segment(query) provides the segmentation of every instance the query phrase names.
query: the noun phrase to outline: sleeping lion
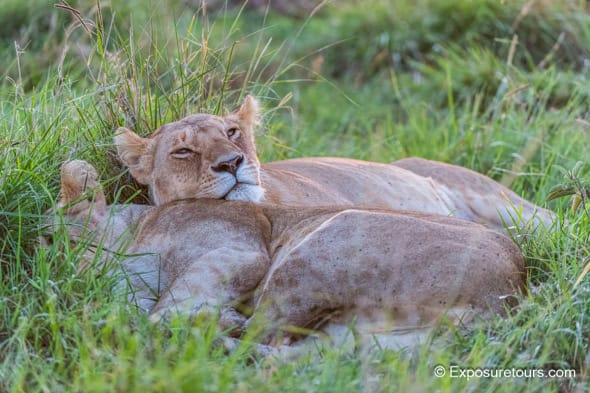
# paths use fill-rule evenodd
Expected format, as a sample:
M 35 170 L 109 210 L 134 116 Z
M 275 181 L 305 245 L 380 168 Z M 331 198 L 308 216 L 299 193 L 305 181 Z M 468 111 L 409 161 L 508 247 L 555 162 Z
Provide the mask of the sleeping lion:
M 157 205 L 188 198 L 210 198 L 296 206 L 359 206 L 441 214 L 476 222 L 498 231 L 505 231 L 505 225 L 519 224 L 522 229 L 536 228 L 540 223 L 547 227 L 551 226 L 555 214 L 523 199 L 505 187 L 485 176 L 465 168 L 418 158 L 409 158 L 386 164 L 339 158 L 301 158 L 260 164 L 256 152 L 254 130 L 259 114 L 258 102 L 249 95 L 238 110 L 224 117 L 207 114 L 197 114 L 162 126 L 146 139 L 127 129 L 121 127 L 114 138 L 120 159 L 137 181 L 148 186 L 153 204 Z
M 129 288 L 129 300 L 156 320 L 174 311 L 195 315 L 212 309 L 220 309 L 219 322 L 221 326 L 239 332 L 255 318 L 262 319 L 269 342 L 297 340 L 294 327 L 326 331 L 355 323 L 359 332 L 365 335 L 433 325 L 442 315 L 461 317 L 474 313 L 503 312 L 506 300 L 524 289 L 523 258 L 518 247 L 506 236 L 475 223 L 433 214 L 342 207 L 296 208 L 236 201 L 187 199 L 157 206 L 135 205 L 107 205 L 94 168 L 85 161 L 71 161 L 61 167 L 61 199 L 53 213 L 52 230 L 64 223 L 70 240 L 90 242 L 104 250 L 101 259 L 90 263 L 95 256 L 89 253 L 85 267 L 99 269 L 106 259 L 115 259 L 107 265 L 120 280 L 120 286 Z M 252 309 L 251 316 L 237 310 Z

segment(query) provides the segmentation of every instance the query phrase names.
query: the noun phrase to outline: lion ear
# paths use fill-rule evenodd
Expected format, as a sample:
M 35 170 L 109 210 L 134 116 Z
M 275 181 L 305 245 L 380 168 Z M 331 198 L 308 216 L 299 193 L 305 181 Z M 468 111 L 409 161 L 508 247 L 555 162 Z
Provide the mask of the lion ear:
M 146 138 L 142 138 L 132 131 L 123 127 L 119 127 L 114 138 L 114 142 L 117 148 L 119 158 L 124 165 L 129 168 L 131 175 L 140 183 L 146 185 L 150 183 L 152 174 L 153 153 L 152 149 L 153 145 L 153 140 Z
M 248 127 L 253 127 L 259 124 L 260 106 L 257 100 L 251 95 L 247 95 L 244 101 L 239 109 L 236 114 L 238 118 L 241 123 Z
M 105 209 L 106 205 L 104 193 L 98 179 L 97 173 L 94 167 L 85 161 L 79 160 L 73 160 L 63 164 L 61 168 L 61 199 L 58 205 L 59 208 L 65 207 L 85 197 L 87 200 L 67 208 L 66 214 L 74 214 L 88 207 L 88 202 L 91 198 L 94 202 L 94 209 L 100 211 Z

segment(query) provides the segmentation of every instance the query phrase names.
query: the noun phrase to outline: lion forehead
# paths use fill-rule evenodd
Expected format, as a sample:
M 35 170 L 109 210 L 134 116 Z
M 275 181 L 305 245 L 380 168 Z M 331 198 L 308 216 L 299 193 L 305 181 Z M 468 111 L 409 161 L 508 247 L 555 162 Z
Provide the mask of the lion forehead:
M 182 131 L 188 131 L 195 132 L 202 131 L 214 128 L 221 130 L 227 127 L 226 126 L 224 119 L 218 116 L 207 114 L 194 114 L 174 122 L 164 124 L 149 137 L 153 139 L 157 137 L 167 136 L 178 133 Z
M 224 119 L 220 117 L 214 115 L 204 114 L 196 114 L 185 117 L 178 122 L 183 126 L 188 126 L 194 129 L 200 129 L 213 127 L 218 128 L 222 128 L 225 126 Z

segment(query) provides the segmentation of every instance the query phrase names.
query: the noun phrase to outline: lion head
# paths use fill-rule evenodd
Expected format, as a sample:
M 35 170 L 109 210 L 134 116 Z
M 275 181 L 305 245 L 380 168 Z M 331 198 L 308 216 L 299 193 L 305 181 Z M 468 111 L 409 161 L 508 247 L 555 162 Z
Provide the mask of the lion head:
M 207 114 L 192 115 L 175 122 L 163 125 L 147 138 L 143 138 L 127 128 L 119 128 L 114 140 L 120 159 L 137 181 L 148 186 L 153 203 L 158 205 L 177 200 L 191 198 L 206 198 L 249 201 L 256 202 L 260 201 L 264 193 L 260 183 L 260 164 L 257 157 L 254 139 L 254 126 L 258 123 L 259 105 L 252 96 L 247 96 L 238 110 L 223 117 Z

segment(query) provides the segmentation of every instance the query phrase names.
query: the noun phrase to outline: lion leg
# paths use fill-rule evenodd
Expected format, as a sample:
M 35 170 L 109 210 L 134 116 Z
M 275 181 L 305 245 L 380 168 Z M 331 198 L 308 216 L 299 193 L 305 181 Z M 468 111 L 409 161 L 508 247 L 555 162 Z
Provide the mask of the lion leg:
M 488 177 L 466 168 L 450 164 L 414 157 L 394 161 L 392 165 L 412 172 L 418 175 L 432 178 L 437 184 L 437 189 L 447 195 L 455 205 L 456 210 L 454 216 L 476 222 L 500 231 L 504 231 L 506 225 L 510 227 L 517 223 L 522 230 L 531 227 L 535 229 L 540 226 L 550 228 L 556 219 L 555 214 L 530 202 Z
M 162 296 L 150 313 L 150 319 L 153 323 L 162 320 L 167 320 L 175 313 L 182 314 L 194 318 L 215 318 L 220 329 L 232 337 L 238 337 L 243 333 L 247 318 L 231 306 L 222 306 L 212 303 L 207 302 L 203 299 L 186 298 L 182 300 L 174 297 L 169 292 Z

